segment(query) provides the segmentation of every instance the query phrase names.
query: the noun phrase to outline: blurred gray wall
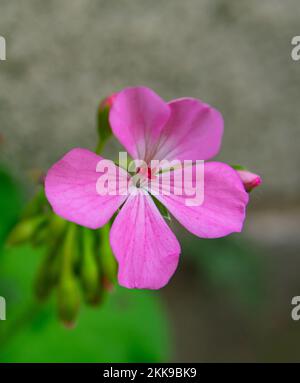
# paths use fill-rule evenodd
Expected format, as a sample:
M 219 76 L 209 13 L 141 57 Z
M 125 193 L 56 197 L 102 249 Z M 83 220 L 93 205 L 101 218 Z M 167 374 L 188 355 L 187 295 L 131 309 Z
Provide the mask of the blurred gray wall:
M 291 37 L 300 33 L 300 5 L 298 0 L 231 0 L 58 0 L 26 0 L 22 1 L 0 0 L 0 34 L 7 40 L 7 62 L 0 62 L 0 131 L 5 140 L 0 150 L 0 160 L 10 164 L 14 170 L 24 181 L 29 170 L 33 168 L 46 169 L 73 145 L 92 148 L 95 144 L 95 111 L 101 98 L 126 86 L 144 85 L 152 88 L 167 100 L 184 96 L 198 97 L 220 109 L 225 118 L 225 134 L 220 159 L 227 162 L 243 164 L 262 175 L 265 185 L 252 197 L 257 205 L 282 206 L 290 202 L 298 203 L 300 187 L 300 99 L 300 62 L 291 61 Z

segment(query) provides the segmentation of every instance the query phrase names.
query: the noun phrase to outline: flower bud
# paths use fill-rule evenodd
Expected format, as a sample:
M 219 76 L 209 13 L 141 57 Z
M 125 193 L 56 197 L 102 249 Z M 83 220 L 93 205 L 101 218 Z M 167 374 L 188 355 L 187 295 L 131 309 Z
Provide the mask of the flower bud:
M 94 304 L 98 303 L 101 298 L 101 287 L 100 280 L 101 282 L 99 264 L 97 261 L 95 252 L 96 250 L 94 234 L 91 230 L 84 228 L 81 229 L 82 239 L 81 255 L 80 270 L 80 277 L 85 298 L 87 303 Z
M 100 104 L 99 108 L 100 110 L 107 107 L 110 108 L 112 105 L 117 95 L 117 93 L 114 93 L 112 94 L 103 100 Z
M 41 226 L 45 221 L 45 217 L 43 216 L 37 216 L 32 218 L 31 218 L 20 221 L 14 228 L 10 234 L 8 238 L 7 243 L 10 247 L 11 246 L 19 245 L 31 240 L 36 232 L 41 228 Z
M 67 226 L 67 223 L 64 219 L 59 216 L 55 214 L 52 214 L 50 219 L 48 228 L 49 234 L 49 235 L 53 240 L 53 238 L 57 238 L 57 239 L 61 238 Z
M 44 225 L 41 225 L 41 227 L 37 229 L 31 239 L 31 245 L 34 247 L 38 247 L 42 246 L 47 243 L 49 237 L 48 226 L 46 220 Z
M 99 139 L 98 144 L 96 149 L 96 153 L 100 154 L 103 148 L 105 143 L 110 136 L 111 136 L 112 132 L 109 121 L 109 112 L 115 98 L 117 94 L 112 94 L 112 95 L 103 100 L 100 104 L 98 110 L 97 123 L 97 127 Z
M 260 176 L 249 171 L 245 169 L 237 170 L 237 171 L 244 185 L 246 191 L 249 192 L 258 186 L 262 183 L 261 177 Z
M 46 300 L 57 283 L 59 278 L 59 256 L 58 251 L 59 253 L 59 248 L 56 243 L 55 248 L 52 248 L 41 265 L 37 275 L 34 288 L 36 296 L 40 301 Z
M 100 241 L 100 255 L 102 271 L 103 279 L 105 282 L 104 287 L 109 286 L 110 291 L 113 284 L 114 285 L 116 281 L 117 275 L 117 263 L 110 246 L 109 239 L 110 223 L 101 228 L 100 233 L 101 236 Z
M 61 273 L 57 290 L 57 295 L 58 313 L 61 320 L 65 325 L 67 327 L 73 327 L 79 310 L 81 298 L 80 290 L 74 273 L 74 260 L 76 256 L 76 252 L 78 247 L 76 241 L 78 233 L 77 234 L 78 227 L 72 223 L 68 223 L 61 254 Z
M 77 316 L 79 311 L 81 297 L 79 287 L 75 277 L 73 273 L 63 274 L 58 286 L 57 295 L 58 293 L 58 311 L 59 317 L 65 326 L 70 328 L 74 327 Z

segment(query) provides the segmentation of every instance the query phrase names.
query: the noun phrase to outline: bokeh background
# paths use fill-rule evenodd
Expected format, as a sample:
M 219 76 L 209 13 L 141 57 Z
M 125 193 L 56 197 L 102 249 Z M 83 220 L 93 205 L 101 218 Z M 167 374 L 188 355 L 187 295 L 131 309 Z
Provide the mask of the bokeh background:
M 83 309 L 76 329 L 67 331 L 57 321 L 51 304 L 37 308 L 32 301 L 31 283 L 41 254 L 28 246 L 12 250 L 2 249 L 0 256 L 0 295 L 7 297 L 7 323 L 0 322 L 0 361 L 290 361 L 300 361 L 300 323 L 291 320 L 291 298 L 300 294 L 300 238 L 299 234 L 300 220 L 300 150 L 300 63 L 291 59 L 291 38 L 299 33 L 300 8 L 298 0 L 186 0 L 48 0 L 26 0 L 22 1 L 0 0 L 0 34 L 7 39 L 7 61 L 0 62 L 0 130 L 1 136 L 0 159 L 0 231 L 1 243 L 17 218 L 22 205 L 31 197 L 34 190 L 34 174 L 46 169 L 72 147 L 79 146 L 94 149 L 96 139 L 95 118 L 97 106 L 102 98 L 127 86 L 144 85 L 152 88 L 167 100 L 184 96 L 197 97 L 217 107 L 225 117 L 225 132 L 222 150 L 217 159 L 225 162 L 244 165 L 262 176 L 264 184 L 252 193 L 244 233 L 217 240 L 201 240 L 193 237 L 173 223 L 183 245 L 183 253 L 178 271 L 169 285 L 159 292 L 142 292 L 117 289 L 101 308 Z

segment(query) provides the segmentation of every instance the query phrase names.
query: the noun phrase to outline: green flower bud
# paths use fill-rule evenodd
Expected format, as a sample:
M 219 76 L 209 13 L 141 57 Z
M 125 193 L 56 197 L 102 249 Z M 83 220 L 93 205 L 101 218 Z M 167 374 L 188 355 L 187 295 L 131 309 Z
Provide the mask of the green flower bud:
M 74 261 L 78 247 L 77 244 L 78 227 L 72 223 L 68 223 L 61 254 L 61 273 L 57 290 L 57 295 L 58 311 L 59 317 L 66 327 L 73 327 L 79 310 L 81 298 L 80 290 L 74 273 Z
M 67 221 L 62 218 L 59 216 L 53 213 L 51 213 L 51 217 L 49 223 L 48 232 L 49 230 L 49 236 L 52 242 L 53 242 L 53 238 L 57 238 L 57 239 L 61 238 L 62 234 L 64 233 L 67 226 Z
M 98 135 L 99 139 L 96 151 L 96 153 L 100 154 L 106 142 L 110 137 L 112 134 L 112 132 L 109 121 L 109 112 L 115 97 L 116 97 L 116 94 L 114 94 L 109 97 L 108 97 L 101 102 L 98 109 L 97 120 L 97 127 Z
M 31 239 L 32 246 L 34 247 L 38 247 L 44 245 L 47 241 L 49 237 L 49 231 L 48 226 L 46 223 L 45 225 L 41 225 L 41 227 L 37 229 Z
M 60 319 L 66 327 L 73 328 L 79 311 L 81 298 L 80 290 L 74 274 L 69 273 L 62 275 L 59 283 L 57 292 L 58 304 L 58 314 Z
M 101 236 L 100 241 L 100 254 L 101 264 L 103 277 L 105 284 L 105 288 L 109 289 L 116 283 L 117 275 L 117 263 L 110 246 L 109 239 L 110 223 L 101 228 L 100 233 Z
M 85 298 L 86 302 L 91 304 L 95 304 L 99 302 L 101 298 L 101 286 L 100 271 L 99 264 L 97 260 L 95 239 L 94 232 L 85 228 L 81 228 L 82 238 L 81 254 L 80 271 L 80 277 Z
M 41 227 L 45 222 L 46 218 L 43 216 L 34 216 L 36 217 L 29 218 L 21 221 L 17 224 L 8 237 L 7 242 L 8 246 L 13 246 L 22 244 L 31 240 L 36 233 Z
M 37 298 L 42 301 L 47 299 L 50 294 L 52 290 L 57 284 L 59 279 L 60 267 L 60 253 L 61 249 L 59 243 L 55 242 L 55 246 L 52 246 L 46 257 L 42 263 L 38 272 L 36 279 L 34 288 Z

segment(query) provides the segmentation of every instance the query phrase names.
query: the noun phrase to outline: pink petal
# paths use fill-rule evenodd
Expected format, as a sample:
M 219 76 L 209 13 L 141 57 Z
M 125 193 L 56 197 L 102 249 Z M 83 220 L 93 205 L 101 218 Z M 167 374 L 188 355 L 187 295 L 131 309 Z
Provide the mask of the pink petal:
M 115 220 L 111 229 L 110 236 L 110 240 L 111 246 L 119 264 L 118 280 L 121 285 L 128 288 L 153 289 L 159 289 L 166 285 L 177 268 L 180 251 L 180 246 L 176 238 L 162 217 L 150 196 L 146 192 L 141 189 L 136 189 L 136 195 L 131 195 L 122 208 Z
M 110 113 L 110 123 L 114 134 L 134 159 L 139 159 L 147 161 L 151 159 L 156 147 L 163 127 L 169 118 L 170 112 L 170 108 L 158 95 L 148 88 L 142 87 L 136 87 L 134 88 L 127 88 L 119 93 L 114 100 Z
M 126 195 L 99 195 L 96 189 L 96 185 L 101 173 L 96 171 L 97 165 L 102 158 L 94 153 L 85 149 L 77 148 L 72 150 L 50 168 L 45 179 L 45 190 L 47 198 L 55 213 L 67 220 L 92 229 L 99 228 L 107 222 L 127 197 Z M 118 169 L 118 182 L 116 185 L 124 185 L 127 181 L 127 173 Z
M 184 227 L 197 236 L 204 238 L 216 238 L 225 236 L 233 232 L 241 232 L 245 215 L 245 210 L 248 200 L 248 194 L 245 192 L 244 187 L 236 171 L 226 164 L 218 162 L 209 162 L 204 164 L 204 199 L 201 205 L 195 206 L 186 206 L 186 194 L 180 195 L 171 194 L 171 195 L 156 195 L 156 198 L 162 202 L 170 212 Z M 159 189 L 158 181 L 152 185 L 152 191 L 156 193 Z
M 166 159 L 171 160 L 175 159 L 182 160 L 206 160 L 215 156 L 220 149 L 223 132 L 223 119 L 221 114 L 215 109 L 199 100 L 190 98 L 182 98 L 170 102 L 169 105 L 171 109 L 171 115 L 162 133 L 158 149 L 155 155 L 155 159 Z

